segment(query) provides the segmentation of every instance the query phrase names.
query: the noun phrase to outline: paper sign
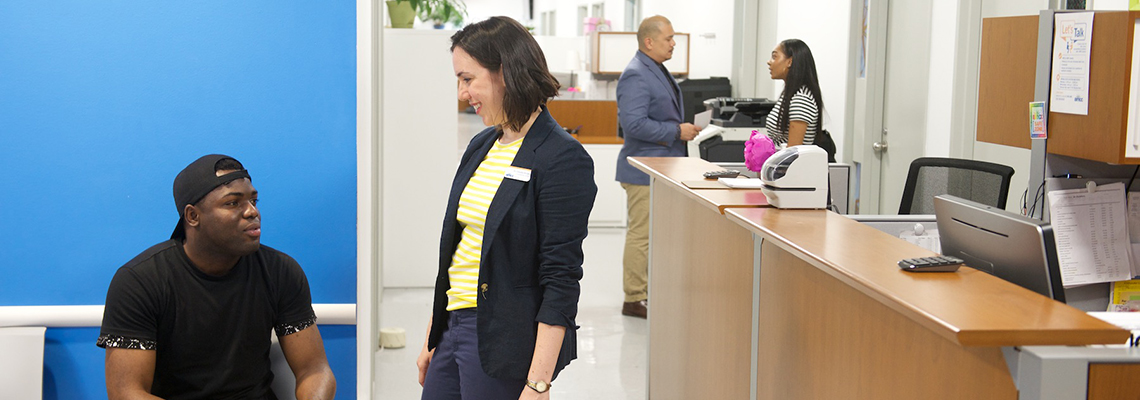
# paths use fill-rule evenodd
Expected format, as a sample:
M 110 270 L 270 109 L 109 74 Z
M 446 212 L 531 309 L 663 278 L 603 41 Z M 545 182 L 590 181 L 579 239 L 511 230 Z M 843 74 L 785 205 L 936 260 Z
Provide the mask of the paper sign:
M 1126 111 L 1127 116 L 1126 135 L 1127 139 L 1124 145 L 1125 149 L 1125 157 L 1130 158 L 1140 158 L 1140 28 L 1140 19 L 1135 19 L 1133 29 L 1131 70 L 1129 86 L 1129 102 Z
M 1031 130 L 1030 135 L 1031 139 L 1047 139 L 1046 116 L 1046 111 L 1045 102 L 1030 102 L 1030 114 Z
M 1089 71 L 1091 48 L 1091 40 L 1093 32 L 1093 12 L 1055 13 L 1054 38 L 1052 56 L 1052 66 L 1049 107 L 1051 112 L 1088 115 Z

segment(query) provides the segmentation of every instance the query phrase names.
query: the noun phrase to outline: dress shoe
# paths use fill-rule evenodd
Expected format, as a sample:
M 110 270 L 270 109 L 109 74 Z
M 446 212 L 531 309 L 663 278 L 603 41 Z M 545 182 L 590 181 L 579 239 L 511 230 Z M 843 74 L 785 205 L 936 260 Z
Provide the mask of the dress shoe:
M 636 317 L 645 319 L 647 318 L 648 300 L 640 300 L 642 301 L 628 302 L 623 303 L 622 311 L 622 315 Z

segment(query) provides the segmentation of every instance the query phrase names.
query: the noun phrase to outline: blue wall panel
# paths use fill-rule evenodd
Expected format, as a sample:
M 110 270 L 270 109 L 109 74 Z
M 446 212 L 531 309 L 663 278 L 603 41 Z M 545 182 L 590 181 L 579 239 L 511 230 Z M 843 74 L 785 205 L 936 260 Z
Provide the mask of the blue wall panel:
M 337 380 L 337 399 L 355 399 L 357 390 L 356 373 L 357 368 L 355 351 L 356 343 L 355 325 L 323 325 L 319 327 L 325 346 L 329 363 Z
M 233 155 L 247 166 L 260 193 L 264 233 L 262 241 L 295 257 L 308 274 L 315 303 L 355 303 L 356 223 L 355 96 L 355 2 L 194 1 L 190 2 L 47 0 L 10 0 L 0 2 L 0 172 L 0 306 L 102 304 L 113 271 L 142 250 L 167 238 L 178 217 L 170 194 L 173 178 L 180 169 L 200 155 L 217 152 Z M 46 367 L 59 398 L 102 398 L 102 351 L 92 346 L 97 331 L 90 329 L 50 329 Z M 331 358 L 354 361 L 352 327 L 329 329 L 341 337 L 326 338 Z M 340 375 L 340 398 L 349 398 L 353 366 Z
M 44 399 L 63 399 L 86 400 L 107 399 L 104 370 L 101 366 L 104 360 L 104 351 L 94 346 L 93 338 L 98 336 L 99 328 L 92 328 L 49 328 L 45 334 L 44 375 Z

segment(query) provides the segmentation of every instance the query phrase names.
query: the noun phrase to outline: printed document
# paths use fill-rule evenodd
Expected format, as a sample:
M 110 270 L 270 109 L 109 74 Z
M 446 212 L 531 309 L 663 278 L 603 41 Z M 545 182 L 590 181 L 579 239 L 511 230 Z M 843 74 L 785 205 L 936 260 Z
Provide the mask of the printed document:
M 1125 185 L 1119 182 L 1086 189 L 1059 190 L 1048 192 L 1051 223 L 1054 234 L 1063 284 L 1067 287 L 1131 279 L 1130 250 L 1126 220 Z
M 1140 277 L 1140 192 L 1128 192 L 1128 224 L 1131 254 L 1132 258 L 1131 265 L 1131 274 L 1133 278 Z

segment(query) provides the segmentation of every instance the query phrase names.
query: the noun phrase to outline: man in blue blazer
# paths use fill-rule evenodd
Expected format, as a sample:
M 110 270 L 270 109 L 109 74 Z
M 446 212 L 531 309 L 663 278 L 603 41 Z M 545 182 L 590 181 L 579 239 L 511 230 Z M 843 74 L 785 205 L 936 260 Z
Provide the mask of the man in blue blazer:
M 617 84 L 617 96 L 619 121 L 623 130 L 624 142 L 618 157 L 616 178 L 627 192 L 628 224 L 623 260 L 625 298 L 621 314 L 646 318 L 648 305 L 647 283 L 648 257 L 649 177 L 628 163 L 627 157 L 634 156 L 662 157 L 667 156 L 683 157 L 687 155 L 685 142 L 693 139 L 701 130 L 694 125 L 683 121 L 681 89 L 662 63 L 671 58 L 675 44 L 672 23 L 663 16 L 653 16 L 641 22 L 637 35 L 639 50 L 623 72 Z

